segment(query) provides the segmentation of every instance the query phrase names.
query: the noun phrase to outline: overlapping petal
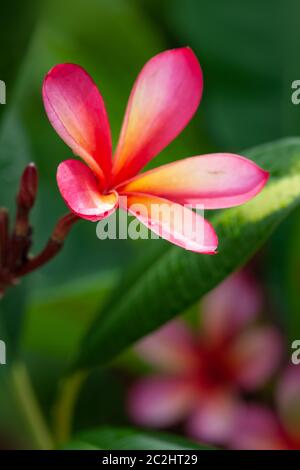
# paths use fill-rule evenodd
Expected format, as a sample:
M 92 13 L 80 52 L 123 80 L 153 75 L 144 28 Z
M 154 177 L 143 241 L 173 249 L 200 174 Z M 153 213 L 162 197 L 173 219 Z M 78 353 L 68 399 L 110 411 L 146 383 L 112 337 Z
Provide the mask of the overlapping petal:
M 272 327 L 257 327 L 248 330 L 239 335 L 233 343 L 231 347 L 230 356 L 232 367 L 236 370 L 236 375 L 235 379 L 238 384 L 245 389 L 250 390 L 255 389 L 263 384 L 268 379 L 277 368 L 282 357 L 282 340 L 278 331 Z
M 43 96 L 44 104 L 49 120 L 56 131 L 74 153 L 82 158 L 98 176 L 105 186 L 105 180 L 109 180 L 112 166 L 110 128 L 103 99 L 91 77 L 80 66 L 73 64 L 60 64 L 51 69 L 45 78 L 43 85 Z
M 155 376 L 142 379 L 133 386 L 129 394 L 128 403 L 128 411 L 134 422 L 140 425 L 146 425 L 156 427 L 163 427 L 173 425 L 186 416 L 188 412 L 192 409 L 195 403 L 196 395 L 195 389 L 188 383 L 180 378 L 164 377 Z
M 151 334 L 138 343 L 135 349 L 142 358 L 152 365 L 156 366 L 160 371 L 164 371 L 168 373 L 184 373 L 197 370 L 199 361 L 198 350 L 196 343 L 191 331 L 183 321 L 176 320 L 169 323 L 165 326 L 161 328 L 156 332 Z
M 268 179 L 268 174 L 247 159 L 234 154 L 217 154 L 194 157 L 162 167 L 137 177 L 140 170 L 181 132 L 195 113 L 202 95 L 203 83 L 201 68 L 195 55 L 188 47 L 162 52 L 147 62 L 136 80 L 129 99 L 113 163 L 109 123 L 102 97 L 92 79 L 80 66 L 73 64 L 60 64 L 51 69 L 43 82 L 43 101 L 50 121 L 59 135 L 76 154 L 82 158 L 92 171 L 70 160 L 59 166 L 57 177 L 59 188 L 67 204 L 78 216 L 95 222 L 110 214 L 118 205 L 118 194 L 128 197 L 128 203 L 119 205 L 134 215 L 147 227 L 160 236 L 183 248 L 200 253 L 215 254 L 218 242 L 217 237 L 211 225 L 198 214 L 182 205 L 188 205 L 211 209 L 228 207 L 244 203 L 260 191 Z M 152 210 L 152 205 L 164 207 L 163 211 L 149 217 L 147 213 Z M 177 214 L 166 221 L 165 214 L 172 211 Z M 137 205 L 144 208 L 136 210 Z M 180 213 L 181 221 L 177 221 Z
M 265 407 L 257 405 L 245 405 L 240 409 L 236 419 L 231 438 L 230 444 L 233 448 L 240 449 L 264 449 L 268 450 L 277 449 L 299 449 L 300 438 L 299 425 L 299 419 L 300 373 L 297 366 L 289 366 L 286 370 L 278 384 L 276 398 L 279 413 L 278 418 L 272 411 Z
M 241 450 L 283 450 L 289 448 L 289 444 L 286 440 L 284 435 L 281 429 L 280 424 L 275 414 L 270 410 L 262 405 L 246 405 L 242 406 L 236 416 L 234 424 L 232 428 L 232 434 L 228 443 L 231 448 Z
M 172 243 L 188 250 L 201 253 L 214 254 L 218 243 L 217 237 L 211 225 L 200 215 L 185 207 L 162 198 L 154 197 L 142 194 L 129 194 L 123 194 L 120 200 L 120 207 L 126 210 L 133 215 L 148 228 L 152 230 L 157 235 L 168 240 Z
M 201 68 L 195 55 L 188 47 L 166 51 L 157 55 L 147 62 L 136 81 L 130 96 L 114 160 L 115 185 L 135 175 L 155 156 L 175 138 L 187 124 L 197 109 L 201 98 L 203 85 Z
M 298 441 L 300 446 L 300 368 L 296 365 L 291 365 L 285 372 L 278 386 L 277 395 L 277 401 L 280 415 L 285 428 L 291 436 Z
M 83 163 L 77 160 L 67 160 L 58 165 L 57 176 L 57 182 L 62 196 L 69 208 L 78 216 L 91 221 L 97 221 L 107 216 L 117 208 L 118 202 L 118 195 L 114 190 L 108 194 L 104 195 L 99 191 L 99 183 L 95 175 L 89 167 Z
M 214 209 L 232 207 L 246 202 L 257 194 L 264 186 L 268 180 L 269 174 L 251 161 L 243 157 L 232 154 L 220 153 L 193 157 L 167 164 L 139 175 L 124 185 L 124 191 L 131 192 L 141 192 L 158 196 L 183 204 L 202 205 L 204 209 Z
M 199 401 L 188 420 L 187 425 L 187 430 L 188 434 L 202 442 L 218 444 L 225 444 L 231 436 L 236 414 L 238 407 L 238 402 L 235 396 L 231 393 L 224 391 L 206 397 L 202 397 Z

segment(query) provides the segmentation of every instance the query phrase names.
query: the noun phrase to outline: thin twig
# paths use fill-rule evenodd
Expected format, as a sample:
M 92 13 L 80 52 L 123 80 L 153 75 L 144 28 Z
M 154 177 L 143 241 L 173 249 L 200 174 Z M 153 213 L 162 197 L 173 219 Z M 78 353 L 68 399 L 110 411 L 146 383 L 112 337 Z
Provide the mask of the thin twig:
M 56 256 L 63 247 L 64 241 L 70 230 L 75 222 L 80 219 L 75 215 L 70 213 L 61 218 L 55 227 L 51 237 L 45 247 L 40 254 L 31 259 L 24 265 L 16 271 L 16 276 L 19 277 L 23 276 L 33 271 L 47 263 Z
M 26 259 L 31 243 L 31 227 L 28 227 L 26 234 L 22 235 L 18 235 L 17 233 L 13 233 L 11 237 L 10 243 L 9 256 L 8 266 L 11 271 L 14 272 L 21 266 Z

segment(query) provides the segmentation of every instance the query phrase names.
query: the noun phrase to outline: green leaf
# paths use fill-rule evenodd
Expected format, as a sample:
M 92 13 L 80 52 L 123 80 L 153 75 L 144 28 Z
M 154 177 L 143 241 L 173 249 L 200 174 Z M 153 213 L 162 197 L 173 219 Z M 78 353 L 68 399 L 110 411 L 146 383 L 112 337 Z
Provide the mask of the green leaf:
M 215 256 L 201 255 L 189 252 L 169 245 L 163 254 L 145 269 L 144 274 L 137 272 L 135 278 L 131 277 L 130 286 L 125 290 L 119 292 L 117 287 L 112 296 L 116 299 L 110 302 L 105 310 L 100 313 L 83 342 L 75 367 L 86 367 L 104 363 L 112 359 L 135 341 L 154 330 L 190 306 L 219 283 L 228 275 L 246 262 L 262 244 L 277 226 L 300 201 L 300 139 L 295 138 L 264 145 L 243 153 L 271 172 L 271 178 L 263 192 L 251 201 L 242 206 L 217 212 L 211 220 L 219 237 L 219 253 Z
M 58 384 L 64 375 L 65 371 L 78 348 L 82 338 L 91 322 L 116 281 L 119 273 L 113 271 L 93 276 L 87 276 L 56 288 L 51 287 L 40 289 L 31 289 L 27 303 L 25 313 L 26 320 L 21 343 L 22 351 L 38 401 L 44 413 L 50 421 L 53 420 L 52 407 L 57 399 L 57 390 Z M 88 416 L 83 412 L 83 420 L 85 424 L 90 417 L 98 416 L 101 411 L 93 412 L 91 402 L 88 397 L 84 411 L 88 411 Z M 92 422 L 89 427 L 104 423 L 104 421 Z
M 282 265 L 277 276 L 280 277 L 280 290 L 284 289 L 285 295 L 280 305 L 282 311 L 284 316 L 284 324 L 290 342 L 300 338 L 300 298 L 299 294 L 300 278 L 300 207 L 295 212 L 294 216 L 289 227 L 289 237 L 287 241 L 287 246 L 285 250 L 286 255 L 282 260 Z M 274 290 L 278 290 L 278 285 L 273 282 Z M 276 263 L 276 271 L 277 274 L 278 268 Z
M 6 358 L 6 365 L 0 365 L 0 414 L 1 418 L 0 427 L 0 433 L 8 437 L 15 438 L 18 434 L 18 429 L 20 429 L 20 415 L 17 409 L 16 402 L 10 378 L 11 371 L 19 355 L 20 338 L 23 326 L 24 312 L 24 307 L 26 300 L 26 296 L 27 290 L 24 284 L 12 288 L 6 292 L 5 296 L 0 301 L 0 340 L 5 342 Z M 27 441 L 27 436 L 21 441 L 24 446 Z
M 78 347 L 78 343 L 111 289 L 117 278 L 117 272 L 108 272 L 105 274 L 87 276 L 79 281 L 79 280 L 65 284 L 60 288 L 49 288 L 41 290 L 32 294 L 27 304 L 26 313 L 26 326 L 24 332 L 22 344 L 24 349 L 31 354 L 34 353 L 40 356 L 42 354 L 51 355 L 59 360 L 65 366 L 66 362 L 74 353 Z
M 195 52 L 199 58 L 204 72 L 204 94 L 200 109 L 199 128 L 207 127 L 214 142 L 223 151 L 227 149 L 231 151 L 244 148 L 290 135 L 298 135 L 300 126 L 300 106 L 292 105 L 291 96 L 293 91 L 291 87 L 293 81 L 299 78 L 299 56 L 298 46 L 300 39 L 299 17 L 300 13 L 300 3 L 295 0 L 273 0 L 270 14 L 270 3 L 259 0 L 244 2 L 233 0 L 218 3 L 218 9 L 212 0 L 175 0 L 166 2 L 165 19 L 168 28 L 176 37 L 179 44 L 188 44 Z M 211 30 L 214 24 L 215 31 Z
M 108 422 L 110 426 L 119 426 L 128 425 L 128 417 L 126 413 L 126 401 L 128 384 L 124 378 L 124 374 L 120 373 L 120 369 L 106 368 L 94 368 L 89 374 L 80 388 L 74 408 L 71 425 L 74 433 L 78 433 L 84 430 L 107 425 Z
M 6 101 L 9 105 L 11 101 L 13 92 L 18 75 L 18 71 L 26 53 L 27 46 L 37 17 L 37 6 L 38 2 L 35 0 L 29 0 L 25 2 L 21 0 L 16 0 L 13 2 L 2 2 L 1 6 L 0 25 L 0 38 L 1 50 L 0 73 L 0 79 L 4 81 L 6 85 Z M 4 116 L 6 106 L 0 106 L 0 119 Z
M 12 361 L 15 354 L 16 354 L 23 324 L 23 316 L 25 307 L 24 307 L 26 299 L 26 285 L 21 285 L 9 289 L 6 293 L 3 299 L 0 300 L 0 339 L 6 343 L 7 355 L 7 360 L 8 366 Z
M 31 159 L 31 155 L 30 148 L 26 132 L 25 132 L 18 113 L 13 105 L 8 110 L 5 115 L 1 124 L 0 135 L 0 176 L 1 180 L 0 191 L 0 206 L 3 207 L 14 208 L 16 195 L 18 190 L 20 177 L 27 163 L 29 163 Z
M 202 450 L 207 450 L 208 447 L 195 444 L 183 438 L 162 433 L 147 432 L 126 428 L 101 428 L 80 433 L 73 441 L 66 445 L 65 449 L 70 450 Z

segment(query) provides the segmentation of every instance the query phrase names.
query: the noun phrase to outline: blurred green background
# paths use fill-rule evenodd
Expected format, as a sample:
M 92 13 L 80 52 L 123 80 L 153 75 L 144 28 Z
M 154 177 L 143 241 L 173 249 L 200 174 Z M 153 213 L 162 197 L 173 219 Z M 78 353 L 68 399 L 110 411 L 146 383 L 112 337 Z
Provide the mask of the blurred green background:
M 62 62 L 79 63 L 93 76 L 104 97 L 110 119 L 114 144 L 118 137 L 126 104 L 134 79 L 145 62 L 155 54 L 165 49 L 189 45 L 199 58 L 204 74 L 204 96 L 196 116 L 185 131 L 154 161 L 155 166 L 176 159 L 212 151 L 238 152 L 261 143 L 300 133 L 300 108 L 291 103 L 291 82 L 300 78 L 300 63 L 298 49 L 300 42 L 300 3 L 295 0 L 251 1 L 229 0 L 225 2 L 208 0 L 104 0 L 26 1 L 15 0 L 1 5 L 0 32 L 1 47 L 0 79 L 5 80 L 7 88 L 7 104 L 0 106 L 0 191 L 1 205 L 13 208 L 18 179 L 27 161 L 36 161 L 40 174 L 39 196 L 34 212 L 35 241 L 34 250 L 38 251 L 46 241 L 56 221 L 66 210 L 56 186 L 55 174 L 58 163 L 70 156 L 70 151 L 54 132 L 46 117 L 41 100 L 41 87 L 44 76 L 53 65 Z M 40 403 L 49 420 L 53 419 L 51 407 L 57 391 L 59 377 L 99 305 L 124 268 L 138 258 L 150 245 L 150 241 L 98 241 L 94 224 L 81 221 L 73 230 L 61 255 L 37 273 L 32 275 L 1 302 L 0 337 L 8 343 L 8 362 L 13 354 L 19 329 L 24 331 L 21 353 L 26 359 Z M 300 214 L 298 209 L 277 231 L 262 250 L 261 281 L 269 292 L 273 310 L 292 339 L 300 330 L 299 310 L 300 254 Z M 112 370 L 94 371 L 83 389 L 74 422 L 76 430 L 95 424 L 125 422 L 122 404 L 122 382 L 119 375 Z M 14 397 L 7 391 L 5 373 L 0 369 L 0 427 L 5 438 L 30 443 L 30 437 L 18 432 L 19 411 L 13 404 Z M 22 326 L 16 327 L 22 314 L 24 319 Z M 99 403 L 96 412 L 90 402 Z

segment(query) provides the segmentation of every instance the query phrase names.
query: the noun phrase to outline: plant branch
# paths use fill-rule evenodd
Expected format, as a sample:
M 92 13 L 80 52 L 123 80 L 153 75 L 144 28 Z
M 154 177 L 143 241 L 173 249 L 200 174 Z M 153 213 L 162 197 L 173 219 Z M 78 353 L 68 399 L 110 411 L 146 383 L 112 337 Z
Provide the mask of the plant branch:
M 42 252 L 35 257 L 31 259 L 20 268 L 16 272 L 16 276 L 19 277 L 23 276 L 37 269 L 47 263 L 59 253 L 63 246 L 65 239 L 75 222 L 79 220 L 77 216 L 71 213 L 69 213 L 61 218 L 55 227 L 51 237 Z

